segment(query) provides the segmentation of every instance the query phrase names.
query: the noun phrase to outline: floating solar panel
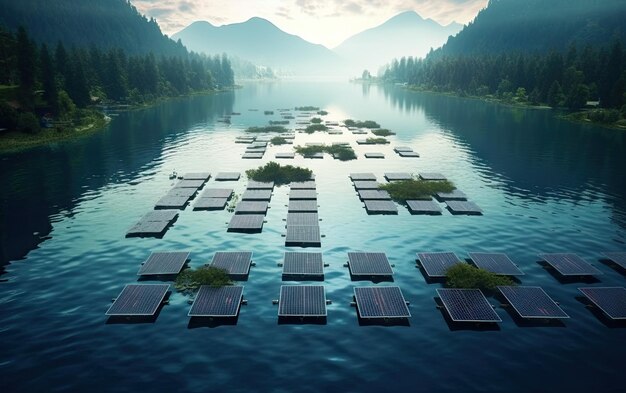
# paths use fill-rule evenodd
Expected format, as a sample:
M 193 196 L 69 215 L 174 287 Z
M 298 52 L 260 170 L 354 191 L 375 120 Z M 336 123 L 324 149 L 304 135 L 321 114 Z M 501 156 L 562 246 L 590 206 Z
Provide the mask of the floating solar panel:
M 173 187 L 178 188 L 193 188 L 197 189 L 203 186 L 206 181 L 204 180 L 181 180 Z
M 389 173 L 385 173 L 384 176 L 388 181 L 395 181 L 412 180 L 413 178 L 411 174 L 410 173 L 398 172 L 393 172 Z
M 282 272 L 283 276 L 300 276 L 323 277 L 323 266 L 322 253 L 308 252 L 285 252 L 283 264 L 283 270 Z
M 356 190 L 377 190 L 381 184 L 376 181 L 354 181 L 353 184 Z
M 202 172 L 200 173 L 187 173 L 183 175 L 183 179 L 186 180 L 200 180 L 205 181 L 209 180 L 209 179 L 211 175 L 209 172 Z
M 179 212 L 171 211 L 166 211 L 160 210 L 162 211 L 151 211 L 146 214 L 142 217 L 140 221 L 148 222 L 155 221 L 165 221 L 170 222 L 177 218 Z
M 250 146 L 250 147 L 255 148 L 263 148 L 267 147 L 268 143 L 267 141 L 262 141 L 258 138 L 257 137 L 257 141 L 252 143 Z
M 406 202 L 409 210 L 411 214 L 426 214 L 437 215 L 442 213 L 442 210 L 438 204 L 431 200 L 407 200 Z
M 220 172 L 216 175 L 215 180 L 218 181 L 235 181 L 239 180 L 240 176 L 240 172 Z
M 545 261 L 557 270 L 562 276 L 580 276 L 599 275 L 603 274 L 602 272 L 587 262 L 577 255 L 572 253 L 551 253 L 549 254 L 539 254 L 540 258 Z
M 235 214 L 261 214 L 266 215 L 268 208 L 268 202 L 264 201 L 241 201 L 237 206 L 235 210 Z
M 430 181 L 444 181 L 448 179 L 443 175 L 439 173 L 420 173 L 419 175 L 420 179 Z
M 426 253 L 417 253 L 418 258 L 427 275 L 430 277 L 445 277 L 447 269 L 459 263 L 461 263 L 458 257 L 452 252 L 428 252 Z
M 310 212 L 317 213 L 318 209 L 317 201 L 313 200 L 290 200 L 288 207 L 288 212 Z
M 419 153 L 411 151 L 412 152 L 405 152 L 403 151 L 398 153 L 399 156 L 405 158 L 418 158 L 420 157 Z
M 261 182 L 250 180 L 247 185 L 247 189 L 250 190 L 254 190 L 258 189 L 263 190 L 273 190 L 274 186 L 274 182 L 273 181 L 269 182 Z
M 350 144 L 349 142 L 343 141 L 335 141 L 337 142 L 332 142 L 331 146 L 349 146 Z
M 286 235 L 285 246 L 317 247 L 321 246 L 321 240 L 320 229 L 318 225 L 304 225 L 298 226 L 292 225 L 287 227 L 287 231 Z
M 358 190 L 359 198 L 362 200 L 391 200 L 391 197 L 389 193 L 385 190 Z
M 610 318 L 614 320 L 622 320 L 626 319 L 626 288 L 622 287 L 588 287 L 578 289 Z
M 324 154 L 321 152 L 315 152 L 317 153 L 306 154 L 305 153 L 304 158 L 315 159 L 322 159 L 324 158 Z
M 457 200 L 462 201 L 467 199 L 467 198 L 466 194 L 459 190 L 456 189 L 452 191 L 447 193 L 443 192 L 436 193 L 436 197 L 441 201 Z
M 185 196 L 164 196 L 155 204 L 154 209 L 184 209 L 188 202 L 191 197 Z
M 286 152 L 282 153 L 276 153 L 275 156 L 276 159 L 294 159 L 295 157 L 295 153 L 291 153 Z
M 224 269 L 228 272 L 229 276 L 234 279 L 248 276 L 251 264 L 252 252 L 246 251 L 235 251 L 233 252 L 216 252 L 214 255 L 210 264 L 213 267 Z
M 442 302 L 452 321 L 457 322 L 483 322 L 487 323 L 494 322 L 501 322 L 500 318 L 479 289 L 456 289 L 438 288 L 436 290 Z
M 304 190 L 292 189 L 289 193 L 289 199 L 292 200 L 316 200 L 317 198 L 317 194 L 316 190 Z
M 368 252 L 349 252 L 348 255 L 349 261 L 348 265 L 350 272 L 353 276 L 389 276 L 393 275 L 393 271 L 385 253 L 377 252 L 372 253 Z
M 206 188 L 202 193 L 199 198 L 222 198 L 229 199 L 233 193 L 233 189 L 219 188 Z
M 278 317 L 327 317 L 325 291 L 323 286 L 319 285 L 281 285 L 279 304 Z
M 228 232 L 261 232 L 263 227 L 265 216 L 263 215 L 251 215 L 236 214 L 232 218 L 228 226 Z
M 524 274 L 505 253 L 492 253 L 468 252 L 469 255 L 475 265 L 480 268 L 491 272 L 498 275 L 515 276 L 524 275 Z
M 258 153 L 246 153 L 242 155 L 242 159 L 262 159 L 264 154 L 264 152 L 260 152 Z
M 383 153 L 373 152 L 369 152 L 371 153 L 365 153 L 365 158 L 376 159 L 384 159 L 385 157 Z
M 250 190 L 248 189 L 244 191 L 244 192 L 241 199 L 245 201 L 245 200 L 258 201 L 270 201 L 272 194 L 272 190 Z
M 126 237 L 158 237 L 164 234 L 171 222 L 169 221 L 140 221 L 132 227 L 126 234 Z
M 140 268 L 138 274 L 139 276 L 160 275 L 174 275 L 180 273 L 190 254 L 188 251 L 179 251 L 175 252 L 153 252 Z
M 372 173 L 352 173 L 351 172 L 350 177 L 352 181 L 364 181 L 362 180 L 368 181 L 366 180 L 373 181 L 377 181 L 376 176 Z
M 288 213 L 287 217 L 286 226 L 299 226 L 304 225 L 315 226 L 319 225 L 319 218 L 318 213 Z
M 395 203 L 389 200 L 364 200 L 365 208 L 368 214 L 399 214 Z
M 355 130 L 350 132 L 352 132 L 352 134 L 357 135 L 364 135 L 368 134 L 368 131 L 360 130 Z M 358 144 L 358 141 L 357 142 Z
M 531 319 L 565 319 L 569 317 L 553 299 L 545 293 L 543 289 L 539 287 L 519 286 L 498 286 L 498 289 L 515 310 L 520 317 Z
M 195 202 L 193 208 L 195 210 L 223 210 L 226 206 L 228 199 L 226 198 L 198 198 Z
M 617 264 L 621 267 L 625 269 L 626 269 L 626 252 L 604 252 L 603 255 L 613 262 Z
M 125 286 L 114 302 L 105 314 L 112 316 L 154 316 L 166 295 L 170 286 L 167 284 L 130 284 Z
M 343 131 L 337 130 L 329 130 L 328 133 L 330 135 L 342 135 L 343 133 Z
M 393 150 L 397 153 L 402 152 L 411 152 L 414 150 L 410 147 L 406 146 L 397 146 L 396 148 L 395 146 Z
M 482 215 L 482 209 L 477 205 L 473 202 L 469 201 L 463 201 L 451 200 L 446 202 L 447 207 L 452 214 L 465 215 Z
M 313 179 L 308 181 L 300 182 L 294 182 L 290 183 L 290 190 L 315 190 L 316 188 L 316 183 Z
M 358 316 L 363 319 L 374 319 L 407 318 L 411 317 L 406 301 L 399 287 L 395 286 L 373 287 L 354 287 L 354 295 L 357 306 Z
M 192 198 L 197 192 L 197 188 L 172 188 L 166 195 L 166 197 L 185 197 Z
M 246 153 L 251 153 L 260 152 L 264 153 L 266 151 L 266 147 L 264 146 L 255 146 L 251 144 L 252 145 L 247 146 L 246 149 Z
M 188 314 L 191 317 L 219 317 L 217 318 L 237 317 L 243 297 L 243 286 L 231 286 L 215 287 L 206 285 L 202 285 L 199 290 Z

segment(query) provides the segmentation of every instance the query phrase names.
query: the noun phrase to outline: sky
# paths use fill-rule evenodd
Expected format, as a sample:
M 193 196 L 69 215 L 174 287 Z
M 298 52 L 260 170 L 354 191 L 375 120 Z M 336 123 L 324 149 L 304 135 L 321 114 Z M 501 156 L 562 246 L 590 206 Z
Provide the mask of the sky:
M 430 18 L 443 25 L 453 22 L 466 24 L 472 20 L 480 10 L 487 5 L 488 0 L 297 0 L 131 0 L 132 4 L 144 15 L 155 18 L 165 34 L 172 35 L 195 21 L 203 20 L 218 26 L 226 24 L 243 22 L 252 17 L 261 17 L 269 20 L 287 33 L 298 35 L 308 41 L 333 48 L 351 36 L 369 28 L 377 26 L 401 12 L 413 10 L 424 18 Z

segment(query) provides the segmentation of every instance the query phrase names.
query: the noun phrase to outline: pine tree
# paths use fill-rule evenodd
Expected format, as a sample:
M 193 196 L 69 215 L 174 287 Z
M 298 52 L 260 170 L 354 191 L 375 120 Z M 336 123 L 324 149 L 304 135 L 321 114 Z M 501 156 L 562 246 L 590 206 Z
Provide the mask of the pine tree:
M 26 31 L 23 27 L 19 27 L 17 35 L 17 53 L 20 93 L 20 99 L 23 106 L 29 109 L 34 108 L 34 101 L 33 97 L 35 80 L 36 67 L 35 60 L 35 46 L 30 40 Z
M 40 50 L 40 61 L 41 77 L 43 92 L 43 98 L 48 104 L 53 114 L 58 114 L 58 90 L 56 82 L 55 72 L 47 45 L 43 44 Z

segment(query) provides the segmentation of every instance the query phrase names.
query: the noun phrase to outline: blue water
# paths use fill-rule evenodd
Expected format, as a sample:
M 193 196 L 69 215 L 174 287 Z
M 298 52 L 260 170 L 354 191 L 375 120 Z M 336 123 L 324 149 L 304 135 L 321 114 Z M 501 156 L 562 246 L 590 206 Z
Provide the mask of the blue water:
M 558 120 L 550 111 L 516 109 L 472 100 L 409 92 L 402 89 L 331 82 L 282 82 L 270 84 L 249 84 L 236 92 L 174 100 L 146 110 L 120 113 L 105 130 L 79 140 L 0 157 L 0 257 L 5 270 L 0 272 L 0 391 L 12 392 L 73 391 L 216 391 L 331 392 L 408 391 L 468 392 L 623 391 L 623 355 L 626 348 L 626 329 L 603 319 L 579 300 L 578 286 L 624 286 L 625 275 L 600 262 L 601 252 L 626 250 L 626 134 Z M 263 111 L 302 105 L 317 105 L 329 111 L 328 120 L 372 119 L 397 132 L 388 146 L 356 146 L 354 135 L 297 134 L 296 143 L 350 141 L 360 158 L 350 162 L 296 159 L 287 162 L 311 168 L 317 177 L 324 259 L 328 263 L 324 283 L 329 300 L 327 324 L 278 324 L 277 308 L 271 301 L 279 296 L 286 215 L 287 187 L 276 187 L 262 234 L 226 233 L 231 212 L 193 212 L 189 206 L 163 239 L 125 239 L 124 234 L 174 184 L 167 176 L 173 171 L 243 171 L 269 161 L 276 152 L 289 151 L 289 146 L 270 147 L 263 160 L 241 160 L 245 145 L 233 143 L 243 129 L 279 117 L 263 116 Z M 255 264 L 244 287 L 247 301 L 235 325 L 189 326 L 188 297 L 174 290 L 154 323 L 110 323 L 104 313 L 125 284 L 136 282 L 139 265 L 154 250 L 190 250 L 192 268 L 208 262 L 216 250 L 253 250 Z M 439 283 L 427 283 L 415 263 L 416 251 L 453 251 L 465 259 L 468 251 L 506 252 L 523 270 L 522 284 L 542 286 L 572 318 L 562 324 L 525 326 L 516 322 L 494 297 L 489 299 L 504 322 L 495 329 L 485 330 L 449 325 L 434 299 Z M 367 216 L 347 177 L 350 172 L 373 172 L 379 177 L 390 171 L 441 171 L 486 212 L 483 216 L 411 216 L 403 207 L 397 216 Z M 374 285 L 399 285 L 410 304 L 411 317 L 409 326 L 361 326 L 351 303 L 354 286 L 372 283 L 352 281 L 344 265 L 348 251 L 384 251 L 395 266 L 394 282 Z M 595 283 L 562 283 L 538 263 L 537 252 L 576 252 L 604 272 Z M 419 159 L 401 159 L 391 149 L 398 145 L 410 145 L 422 155 Z M 365 160 L 366 151 L 382 151 L 385 160 Z M 242 113 L 226 125 L 216 120 L 233 111 Z M 241 194 L 247 182 L 242 178 L 233 188 Z

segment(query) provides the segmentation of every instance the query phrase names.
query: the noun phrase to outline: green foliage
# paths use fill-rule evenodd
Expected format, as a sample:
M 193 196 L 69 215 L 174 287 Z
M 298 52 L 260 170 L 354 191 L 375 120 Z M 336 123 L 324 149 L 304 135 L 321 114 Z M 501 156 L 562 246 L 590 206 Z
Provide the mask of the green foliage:
M 274 125 L 269 125 L 271 126 L 255 127 L 250 127 L 246 129 L 246 132 L 253 133 L 271 133 L 269 132 L 283 133 L 288 132 L 288 129 L 282 126 Z
M 311 123 L 318 124 L 322 123 L 322 119 L 320 118 L 315 117 L 310 120 Z
M 29 112 L 25 112 L 18 115 L 17 121 L 17 129 L 20 131 L 32 134 L 36 134 L 41 130 L 39 122 L 37 118 L 34 113 Z
M 316 153 L 321 153 L 325 152 L 332 155 L 336 159 L 343 161 L 347 161 L 352 160 L 357 158 L 355 153 L 353 149 L 349 146 L 343 145 L 316 145 L 312 146 L 296 146 L 295 151 L 305 157 L 310 156 Z
M 375 129 L 371 131 L 374 135 L 383 137 L 397 134 L 387 129 Z
M 379 189 L 388 191 L 394 201 L 404 203 L 408 200 L 430 199 L 431 196 L 439 192 L 451 192 L 456 188 L 450 181 L 429 181 L 412 179 L 414 180 L 410 180 L 396 181 L 380 185 Z
M 295 110 L 298 111 L 319 111 L 320 109 L 319 107 L 311 106 L 304 106 L 300 107 L 295 107 Z
M 273 145 L 281 145 L 286 144 L 289 142 L 285 138 L 280 136 L 276 136 L 271 139 L 270 142 Z
M 305 132 L 309 134 L 311 134 L 317 131 L 327 131 L 328 129 L 328 127 L 322 124 L 311 124 L 305 128 Z
M 619 111 L 612 109 L 595 109 L 588 112 L 588 117 L 591 121 L 599 123 L 609 124 L 617 122 L 619 119 L 620 115 Z
M 73 102 L 69 96 L 66 91 L 61 90 L 58 94 L 58 109 L 59 117 L 64 120 L 67 120 L 73 117 L 73 116 L 76 111 L 76 106 Z
M 511 279 L 505 276 L 500 276 L 486 270 L 474 267 L 466 263 L 458 263 L 451 267 L 446 272 L 446 276 L 447 278 L 446 285 L 452 288 L 471 289 L 479 289 L 484 291 L 491 292 L 495 290 L 497 286 L 508 286 L 516 284 Z
M 288 125 L 290 123 L 289 120 L 270 120 L 269 123 L 271 125 Z
M 357 121 L 350 119 L 345 119 L 344 124 L 348 127 L 367 128 L 372 129 L 376 128 L 380 128 L 380 125 L 374 121 L 370 120 L 362 121 Z
M 366 140 L 366 144 L 388 144 L 389 142 L 387 139 L 383 138 L 367 138 Z
M 176 289 L 180 291 L 195 291 L 202 285 L 207 285 L 220 287 L 232 284 L 227 271 L 223 269 L 211 266 L 207 266 L 196 269 L 184 269 L 177 277 L 175 283 Z
M 256 181 L 269 182 L 274 181 L 276 185 L 287 184 L 291 182 L 297 182 L 310 180 L 313 172 L 309 169 L 299 167 L 295 167 L 290 165 L 282 166 L 275 162 L 270 162 L 256 169 L 252 169 L 245 171 L 248 178 Z
M 18 118 L 18 114 L 16 110 L 5 102 L 0 100 L 0 128 L 5 128 L 9 130 L 14 130 L 17 126 Z
M 317 112 L 318 115 L 323 116 L 328 115 L 328 112 L 324 110 L 321 110 Z

